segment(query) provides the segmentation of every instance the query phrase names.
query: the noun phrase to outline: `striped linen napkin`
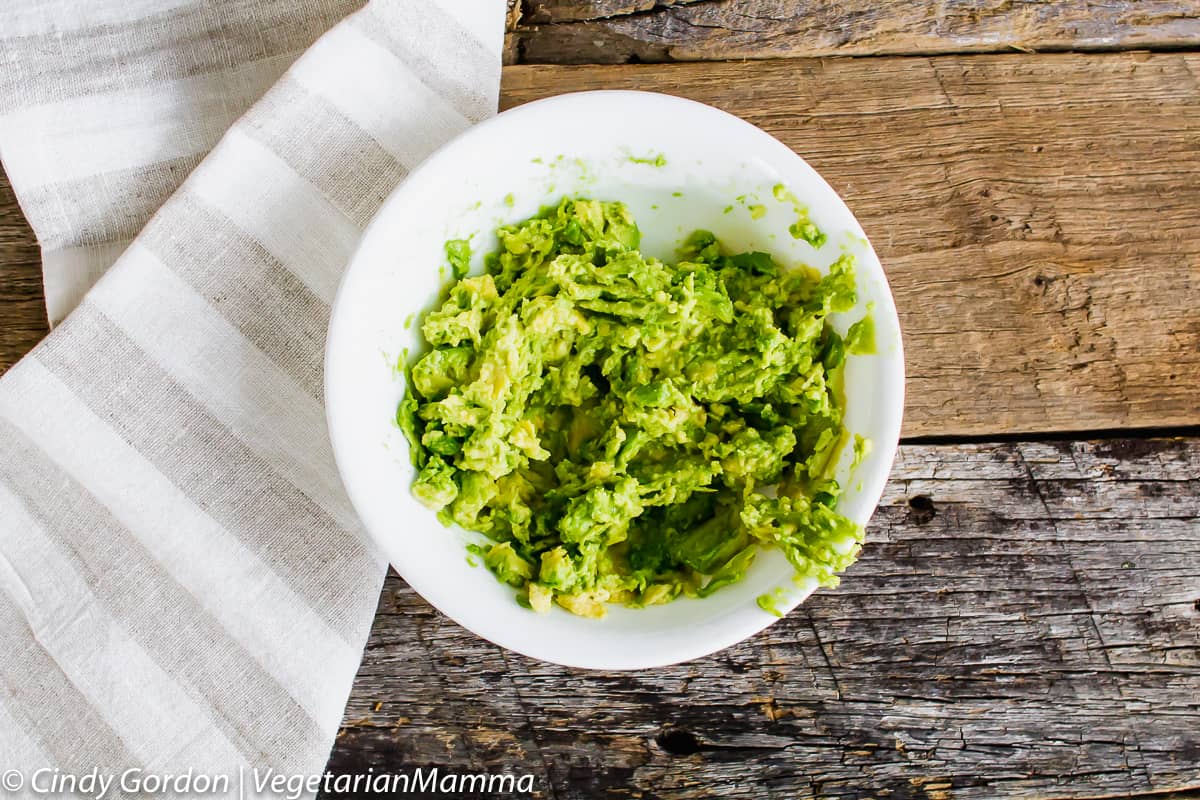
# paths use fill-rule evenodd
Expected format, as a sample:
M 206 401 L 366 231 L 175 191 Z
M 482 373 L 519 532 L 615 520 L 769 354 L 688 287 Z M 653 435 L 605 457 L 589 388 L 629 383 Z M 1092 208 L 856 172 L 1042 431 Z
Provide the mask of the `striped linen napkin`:
M 44 251 L 48 301 L 55 320 L 79 304 L 43 344 L 0 380 L 0 771 L 46 767 L 68 774 L 193 771 L 234 776 L 257 767 L 284 773 L 319 773 L 326 761 L 373 616 L 386 565 L 360 530 L 334 468 L 322 410 L 322 359 L 326 325 L 337 282 L 365 224 L 391 189 L 434 148 L 497 108 L 504 0 L 373 0 L 368 5 L 338 0 L 11 0 L 0 9 L 0 157 Z

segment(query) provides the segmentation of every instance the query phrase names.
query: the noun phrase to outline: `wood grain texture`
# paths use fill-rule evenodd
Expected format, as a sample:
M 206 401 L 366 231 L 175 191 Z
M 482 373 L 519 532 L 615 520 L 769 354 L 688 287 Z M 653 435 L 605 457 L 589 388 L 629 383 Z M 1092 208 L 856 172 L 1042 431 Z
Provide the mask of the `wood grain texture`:
M 6 175 L 0 166 L 0 375 L 34 346 L 48 331 L 42 284 L 40 252 L 33 233 L 21 212 Z
M 800 60 L 759 63 L 597 67 L 513 67 L 506 70 L 503 97 L 506 106 L 565 91 L 605 88 L 637 88 L 674 93 L 717 105 L 764 127 L 810 161 L 846 199 L 881 256 L 901 313 L 909 378 L 905 435 L 990 435 L 1200 424 L 1200 90 L 1200 54 L 1113 54 Z
M 1120 0 L 1103 3 L 1066 0 L 1015 3 L 1010 0 L 966 0 L 910 2 L 906 0 L 523 0 L 519 19 L 510 19 L 508 63 L 609 63 L 725 60 L 844 55 L 937 54 L 980 52 L 1089 50 L 1186 47 L 1200 45 L 1200 4 L 1193 0 Z
M 581 673 L 509 655 L 457 628 L 391 576 L 329 767 L 336 772 L 395 771 L 435 765 L 451 770 L 533 772 L 539 798 L 700 797 L 1082 798 L 1171 793 L 1172 800 L 1199 799 L 1200 701 L 1200 439 L 1099 441 L 904 447 L 862 559 L 836 592 L 822 592 L 760 637 L 699 662 L 637 675 Z M 1138 55 L 841 60 L 669 68 L 511 69 L 505 73 L 505 105 L 582 88 L 650 88 L 713 102 L 766 127 L 811 161 L 845 195 L 885 258 L 905 323 L 911 377 L 906 435 L 985 435 L 1200 423 L 1200 243 L 1200 121 L 1197 55 Z M 1197 44 L 1199 2 L 1042 3 L 972 0 L 945 3 L 664 0 L 512 0 L 507 41 L 510 60 L 656 61 L 844 54 L 1182 47 Z M 46 333 L 37 246 L 0 172 L 0 372 Z
M 569 800 L 604 797 L 681 798 L 957 798 L 1122 796 L 1200 786 L 1200 438 L 902 447 L 862 557 L 835 591 L 822 590 L 788 617 L 745 643 L 697 662 L 634 674 L 590 673 L 537 663 L 482 642 L 432 610 L 397 578 L 390 577 L 331 761 L 333 771 L 395 771 L 436 765 L 449 770 L 533 772 L 542 797 Z
M 578 68 L 514 67 L 505 71 L 504 105 L 573 89 L 632 87 L 669 91 L 716 104 L 762 125 L 811 161 L 849 201 L 885 262 L 903 318 L 910 379 L 905 435 L 990 435 L 1195 425 L 1200 417 L 1200 225 L 1195 224 L 1200 206 L 1200 56 L 1192 53 L 799 60 L 767 63 Z M 0 364 L 8 365 L 46 332 L 32 238 L 10 197 L 0 193 L 0 283 L 11 299 L 1 307 Z

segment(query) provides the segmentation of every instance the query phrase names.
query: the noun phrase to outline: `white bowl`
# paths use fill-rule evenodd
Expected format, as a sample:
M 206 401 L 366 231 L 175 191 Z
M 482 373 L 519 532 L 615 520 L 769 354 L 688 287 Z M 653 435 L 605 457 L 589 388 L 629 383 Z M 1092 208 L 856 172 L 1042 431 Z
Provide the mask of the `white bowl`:
M 474 271 L 481 268 L 482 255 L 494 249 L 496 224 L 525 219 L 566 194 L 620 200 L 631 208 L 643 232 L 642 248 L 651 255 L 670 260 L 680 239 L 696 228 L 711 230 L 731 249 L 768 251 L 783 264 L 806 263 L 823 271 L 846 249 L 856 256 L 860 306 L 832 321 L 842 333 L 873 304 L 878 354 L 849 357 L 846 372 L 846 427 L 872 440 L 871 453 L 850 473 L 850 447 L 843 454 L 838 475 L 846 490 L 838 510 L 865 526 L 883 490 L 898 440 L 903 402 L 903 362 L 898 321 L 885 275 L 859 224 L 839 197 L 811 167 L 779 141 L 745 121 L 708 106 L 668 95 L 606 90 L 564 95 L 518 107 L 476 126 L 435 153 L 392 193 L 371 223 L 345 275 L 333 309 L 326 358 L 327 417 L 336 458 L 348 494 L 368 530 L 398 572 L 426 600 L 466 628 L 506 648 L 553 663 L 595 669 L 642 669 L 700 657 L 744 640 L 777 619 L 757 606 L 756 597 L 781 587 L 780 611 L 791 610 L 816 588 L 794 585 L 792 568 L 778 550 L 763 551 L 743 580 L 701 600 L 681 598 L 669 604 L 637 610 L 613 606 L 604 620 L 578 618 L 558 608 L 541 615 L 517 605 L 512 588 L 498 582 L 486 568 L 469 564 L 465 546 L 484 537 L 444 526 L 408 491 L 414 476 L 407 443 L 394 420 L 405 386 L 396 362 L 417 346 L 419 322 L 404 323 L 432 305 L 445 278 L 445 240 L 472 237 Z M 829 239 L 819 250 L 787 233 L 797 214 L 791 202 L 773 199 L 772 186 L 781 183 L 794 193 Z M 753 220 L 747 205 L 765 205 L 766 213 Z

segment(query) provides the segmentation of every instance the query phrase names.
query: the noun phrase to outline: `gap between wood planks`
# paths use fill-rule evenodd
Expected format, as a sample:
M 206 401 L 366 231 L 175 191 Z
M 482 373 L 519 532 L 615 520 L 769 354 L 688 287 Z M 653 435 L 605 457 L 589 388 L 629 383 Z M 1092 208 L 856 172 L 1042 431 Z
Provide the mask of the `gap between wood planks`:
M 899 444 L 928 445 L 946 445 L 1027 442 L 1065 442 L 1085 440 L 1126 440 L 1133 442 L 1149 439 L 1200 437 L 1200 425 L 1193 426 L 1076 430 L 1029 434 L 1023 433 L 995 434 L 978 436 L 926 435 L 902 437 Z

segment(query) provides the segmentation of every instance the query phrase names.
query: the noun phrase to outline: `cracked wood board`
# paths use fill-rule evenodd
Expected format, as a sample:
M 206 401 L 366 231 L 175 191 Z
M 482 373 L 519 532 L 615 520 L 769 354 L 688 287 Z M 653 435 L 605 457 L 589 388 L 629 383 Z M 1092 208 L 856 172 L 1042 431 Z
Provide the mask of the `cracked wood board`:
M 846 0 L 840 3 L 805 0 L 510 0 L 509 31 L 506 41 L 506 63 L 617 63 L 757 59 L 789 57 L 939 54 L 982 52 L 1149 49 L 1193 47 L 1200 43 L 1200 6 L 1193 0 L 1120 0 L 1101 4 L 1066 0 L 1030 3 L 1007 0 L 958 0 L 954 3 L 899 0 Z
M 902 318 L 909 379 L 904 435 L 984 435 L 1196 425 L 1200 414 L 1200 227 L 1195 222 L 1200 203 L 1200 54 L 1176 53 L 802 60 L 665 66 L 515 67 L 506 69 L 502 103 L 507 107 L 552 94 L 587 89 L 631 88 L 670 92 L 713 104 L 761 125 L 811 162 L 843 196 L 863 224 L 888 273 Z
M 1200 787 L 1200 438 L 956 445 L 904 445 L 863 554 L 836 591 L 822 590 L 782 621 L 748 642 L 697 662 L 633 674 L 589 673 L 538 663 L 494 647 L 446 620 L 391 575 L 329 766 L 333 772 L 398 771 L 437 765 L 444 771 L 533 772 L 541 798 L 581 800 L 604 796 L 703 798 L 877 797 L 968 800 L 1111 797 Z

